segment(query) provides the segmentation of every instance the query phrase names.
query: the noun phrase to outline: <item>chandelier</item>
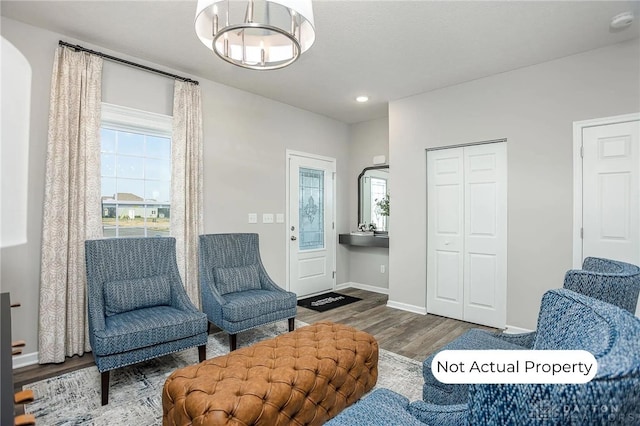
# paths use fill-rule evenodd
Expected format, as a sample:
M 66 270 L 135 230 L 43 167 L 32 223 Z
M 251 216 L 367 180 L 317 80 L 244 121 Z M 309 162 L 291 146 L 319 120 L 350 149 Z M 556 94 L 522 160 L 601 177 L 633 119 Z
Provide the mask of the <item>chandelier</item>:
M 297 60 L 299 56 L 310 48 L 315 39 L 314 21 L 311 0 L 198 0 L 194 29 L 202 43 L 224 60 L 240 67 L 258 70 L 271 70 L 285 67 Z

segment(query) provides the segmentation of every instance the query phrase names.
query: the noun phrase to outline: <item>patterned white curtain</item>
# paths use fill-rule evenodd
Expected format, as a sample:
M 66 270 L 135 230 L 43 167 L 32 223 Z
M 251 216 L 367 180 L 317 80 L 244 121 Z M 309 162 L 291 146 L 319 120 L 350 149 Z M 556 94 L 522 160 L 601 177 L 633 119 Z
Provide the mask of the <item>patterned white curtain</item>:
M 174 88 L 172 155 L 171 233 L 176 239 L 176 253 L 178 266 L 188 295 L 196 307 L 200 307 L 199 281 L 198 274 L 198 237 L 203 231 L 203 207 L 202 160 L 203 162 L 201 96 L 199 86 L 195 84 L 176 80 Z
M 100 144 L 99 137 L 100 119 L 102 58 L 63 47 L 58 47 L 54 61 L 51 84 L 43 226 L 41 264 L 39 331 L 39 363 L 63 362 L 65 357 L 90 351 L 87 327 L 85 254 L 83 241 L 102 237 L 100 202 Z

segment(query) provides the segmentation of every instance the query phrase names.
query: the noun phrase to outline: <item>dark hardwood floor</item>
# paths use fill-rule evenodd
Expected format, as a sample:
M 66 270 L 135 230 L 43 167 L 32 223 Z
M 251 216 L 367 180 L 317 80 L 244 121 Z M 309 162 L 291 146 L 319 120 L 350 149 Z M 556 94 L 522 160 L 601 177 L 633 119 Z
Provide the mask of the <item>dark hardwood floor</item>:
M 492 329 L 478 325 L 433 315 L 421 315 L 386 307 L 388 296 L 363 290 L 349 288 L 338 292 L 361 298 L 360 301 L 321 313 L 299 307 L 297 319 L 307 323 L 322 321 L 330 321 L 350 325 L 373 335 L 377 340 L 381 348 L 420 361 L 424 360 L 431 353 L 470 329 L 475 328 Z M 14 370 L 14 385 L 17 391 L 30 383 L 89 366 L 94 364 L 92 355 L 88 353 L 81 357 L 74 356 L 59 364 L 33 365 Z

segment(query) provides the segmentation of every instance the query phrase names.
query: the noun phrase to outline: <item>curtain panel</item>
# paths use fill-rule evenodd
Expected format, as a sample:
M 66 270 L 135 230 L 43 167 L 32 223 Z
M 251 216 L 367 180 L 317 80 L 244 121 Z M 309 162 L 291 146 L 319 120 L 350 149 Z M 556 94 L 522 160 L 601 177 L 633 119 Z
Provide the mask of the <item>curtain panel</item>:
M 42 240 L 40 294 L 39 333 L 39 363 L 64 362 L 65 356 L 80 355 L 90 350 L 87 328 L 85 254 L 83 241 L 102 237 L 100 202 L 100 145 L 99 136 L 100 122 L 102 58 L 83 52 L 77 52 L 64 47 L 58 47 L 55 55 L 51 85 Z
M 200 87 L 195 84 L 176 80 L 174 88 L 172 154 L 171 221 L 171 235 L 176 238 L 176 254 L 179 270 L 188 295 L 196 307 L 200 307 L 200 300 L 198 266 L 198 236 L 203 233 L 203 190 L 202 171 L 203 145 L 201 101 Z

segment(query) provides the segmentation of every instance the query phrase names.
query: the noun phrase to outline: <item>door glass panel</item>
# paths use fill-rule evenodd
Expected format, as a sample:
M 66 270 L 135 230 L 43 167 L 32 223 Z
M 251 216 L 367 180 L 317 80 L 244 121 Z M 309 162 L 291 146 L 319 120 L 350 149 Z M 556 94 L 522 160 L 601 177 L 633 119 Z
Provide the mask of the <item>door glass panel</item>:
M 309 250 L 321 249 L 325 248 L 324 235 L 324 171 L 304 168 L 299 168 L 299 247 L 300 251 Z

